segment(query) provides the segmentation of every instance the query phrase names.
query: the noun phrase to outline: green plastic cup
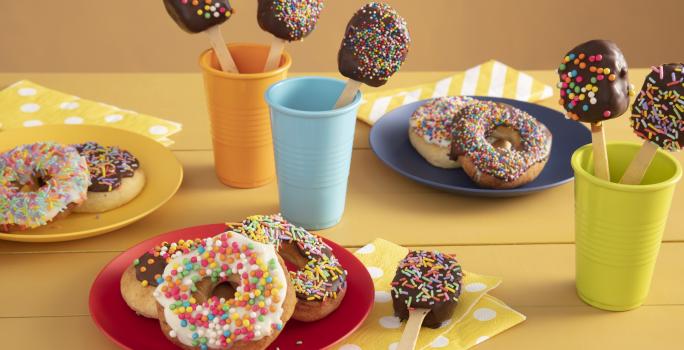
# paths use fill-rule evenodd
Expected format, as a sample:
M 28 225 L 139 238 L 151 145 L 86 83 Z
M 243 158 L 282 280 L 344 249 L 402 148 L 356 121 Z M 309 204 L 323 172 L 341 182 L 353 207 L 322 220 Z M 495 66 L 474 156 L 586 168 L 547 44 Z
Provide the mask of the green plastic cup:
M 612 311 L 624 311 L 639 307 L 648 295 L 654 268 L 668 216 L 675 187 L 682 175 L 681 164 L 667 152 L 658 151 L 641 185 L 626 185 L 617 183 L 640 148 L 642 144 L 630 143 L 609 143 L 607 147 L 613 183 L 594 177 L 592 146 L 587 144 L 575 151 L 571 161 L 575 174 L 576 287 L 579 297 L 588 304 L 597 308 Z

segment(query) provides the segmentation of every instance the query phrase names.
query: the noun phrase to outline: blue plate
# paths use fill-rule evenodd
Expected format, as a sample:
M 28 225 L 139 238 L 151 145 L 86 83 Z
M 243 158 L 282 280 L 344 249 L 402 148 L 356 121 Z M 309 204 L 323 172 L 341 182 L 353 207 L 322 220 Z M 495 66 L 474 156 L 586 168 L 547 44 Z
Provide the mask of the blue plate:
M 415 110 L 428 100 L 411 103 L 393 110 L 378 120 L 370 131 L 370 144 L 376 155 L 387 165 L 399 173 L 417 182 L 443 190 L 460 194 L 489 197 L 507 197 L 523 195 L 551 188 L 573 180 L 573 171 L 570 164 L 571 156 L 576 149 L 591 142 L 591 132 L 580 123 L 566 119 L 560 112 L 538 105 L 504 98 L 476 97 L 480 99 L 506 103 L 527 112 L 547 126 L 553 136 L 551 155 L 542 173 L 532 182 L 514 189 L 488 189 L 479 187 L 460 169 L 444 169 L 432 166 L 413 148 L 408 137 L 409 118 Z

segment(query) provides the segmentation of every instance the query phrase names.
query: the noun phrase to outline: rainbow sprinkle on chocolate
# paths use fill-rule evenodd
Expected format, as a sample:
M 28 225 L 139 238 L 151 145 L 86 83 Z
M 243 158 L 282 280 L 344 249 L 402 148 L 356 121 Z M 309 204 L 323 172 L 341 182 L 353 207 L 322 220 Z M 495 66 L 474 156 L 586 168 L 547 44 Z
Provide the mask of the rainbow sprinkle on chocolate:
M 406 21 L 392 7 L 383 3 L 371 2 L 357 11 L 348 24 L 344 38 L 342 42 L 338 57 L 338 64 L 341 73 L 348 78 L 365 83 L 371 86 L 380 86 L 386 83 L 390 76 L 399 70 L 406 58 L 411 40 Z
M 406 295 L 406 305 L 409 309 L 414 308 L 428 308 L 436 303 L 457 299 L 461 292 L 461 281 L 463 273 L 457 260 L 450 256 L 436 251 L 412 250 L 399 263 L 396 275 L 392 281 L 392 295 L 395 299 Z
M 582 44 L 572 50 L 564 56 L 558 70 L 560 80 L 557 86 L 560 90 L 560 97 L 559 104 L 565 108 L 567 118 L 584 122 L 599 123 L 605 120 L 618 117 L 624 113 L 628 107 L 629 101 L 629 96 L 633 94 L 633 89 L 628 81 L 627 72 L 627 64 L 622 53 L 615 43 L 603 40 L 593 40 Z
M 150 286 L 156 287 L 163 282 L 162 273 L 170 260 L 183 254 L 187 254 L 198 245 L 201 243 L 201 239 L 193 240 L 180 240 L 177 242 L 163 242 L 149 250 L 142 255 L 133 262 L 136 272 L 136 277 L 143 287 Z
M 155 289 L 154 296 L 164 309 L 164 320 L 172 329 L 168 335 L 185 345 L 202 349 L 217 348 L 225 349 L 240 341 L 255 341 L 279 331 L 283 328 L 284 324 L 281 318 L 287 290 L 287 278 L 272 246 L 255 242 L 242 235 L 228 232 L 203 240 L 195 249 L 172 259 L 168 264 L 163 274 L 163 282 Z M 236 284 L 234 297 L 227 299 L 212 296 L 205 300 L 198 300 L 197 292 L 199 283 L 209 279 L 214 285 L 226 282 Z
M 0 231 L 6 231 L 11 226 L 20 229 L 33 228 L 45 225 L 61 212 L 67 209 L 72 203 L 79 204 L 85 200 L 88 187 L 90 183 L 86 162 L 73 147 L 50 142 L 37 143 L 19 146 L 7 152 L 0 154 Z
M 277 37 L 290 41 L 301 40 L 313 31 L 324 7 L 323 0 L 259 0 L 258 20 L 261 28 L 270 32 Z
M 447 147 L 451 144 L 453 123 L 459 112 L 465 105 L 474 99 L 464 96 L 446 96 L 435 98 L 417 108 L 410 118 L 409 122 L 412 129 L 428 143 L 437 145 L 443 147 Z
M 673 63 L 654 67 L 645 80 L 642 88 L 632 106 L 631 126 L 636 134 L 643 139 L 654 143 L 668 151 L 680 151 L 684 145 L 684 65 L 680 63 Z
M 463 108 L 460 118 L 455 122 L 453 135 L 452 148 L 452 155 L 464 155 L 470 158 L 479 171 L 509 182 L 518 178 L 532 166 L 547 159 L 550 155 L 552 138 L 547 128 L 526 112 L 510 106 L 494 102 L 478 101 L 470 103 Z M 521 149 L 497 149 L 487 141 L 497 127 L 510 127 L 518 133 L 521 139 Z
M 298 298 L 310 301 L 321 301 L 331 298 L 337 298 L 339 292 L 346 288 L 346 272 L 342 267 L 329 246 L 319 237 L 286 221 L 281 215 L 256 215 L 246 218 L 240 227 L 231 227 L 232 231 L 242 234 L 256 241 L 274 245 L 277 251 L 281 250 L 283 244 L 294 244 L 307 260 L 306 264 L 297 271 L 291 271 L 290 275 Z
M 204 31 L 214 26 L 219 25 L 228 20 L 234 12 L 228 0 L 164 0 L 164 4 L 167 11 L 170 16 L 179 26 L 183 30 L 190 33 L 196 33 Z
M 102 146 L 95 142 L 86 142 L 86 143 L 74 145 L 74 146 L 82 156 L 86 158 L 91 177 L 91 184 L 88 190 L 92 192 L 110 192 L 120 187 L 122 179 L 128 177 L 132 177 L 137 169 L 139 169 L 139 161 L 130 153 L 115 146 Z

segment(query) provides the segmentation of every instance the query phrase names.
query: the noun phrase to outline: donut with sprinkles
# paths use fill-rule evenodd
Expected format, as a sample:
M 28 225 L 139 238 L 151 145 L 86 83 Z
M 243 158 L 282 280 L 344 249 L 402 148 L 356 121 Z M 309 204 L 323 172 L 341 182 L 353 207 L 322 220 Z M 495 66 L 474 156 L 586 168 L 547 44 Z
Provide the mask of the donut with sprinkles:
M 259 25 L 263 30 L 268 32 L 278 38 L 289 41 L 297 41 L 302 40 L 313 31 L 324 7 L 324 2 L 320 0 L 258 0 L 257 20 Z
M 61 217 L 65 217 L 76 207 L 80 205 L 85 201 L 90 180 L 89 174 L 86 162 L 73 147 L 62 145 L 52 142 L 39 142 L 31 144 L 19 146 L 0 155 L 0 232 L 11 232 L 37 228 Z
M 408 320 L 410 310 L 417 309 L 430 309 L 421 326 L 432 328 L 437 328 L 452 317 L 459 300 L 463 275 L 462 267 L 454 257 L 437 251 L 411 250 L 406 257 L 399 262 L 395 275 L 391 283 L 391 293 L 395 315 L 402 320 Z
M 460 117 L 456 122 L 454 129 L 452 145 L 452 157 L 457 157 L 467 175 L 481 187 L 500 189 L 515 188 L 533 181 L 542 171 L 550 155 L 552 139 L 551 133 L 544 125 L 527 113 L 509 105 L 488 101 L 478 101 L 469 104 L 463 109 Z M 488 138 L 496 133 L 498 139 L 506 140 L 506 145 L 501 147 L 489 142 Z
M 684 65 L 680 63 L 671 63 L 652 68 L 646 79 L 632 106 L 631 125 L 636 135 L 645 140 L 652 142 L 665 150 L 673 152 L 680 151 L 684 146 Z
M 154 292 L 158 310 L 158 318 L 163 332 L 170 341 L 183 348 L 203 350 L 212 349 L 264 349 L 277 337 L 294 310 L 295 298 L 285 266 L 272 245 L 256 242 L 242 235 L 229 231 L 201 241 L 196 247 L 188 252 L 172 258 L 165 267 L 159 284 Z M 225 297 L 214 295 L 214 290 L 223 285 L 230 289 L 233 295 Z
M 319 237 L 286 221 L 281 215 L 277 214 L 268 216 L 264 215 L 256 215 L 246 218 L 241 225 L 231 227 L 231 231 L 239 233 L 257 241 L 273 245 L 281 256 L 287 261 L 298 267 L 297 271 L 290 271 L 290 275 L 297 298 L 297 303 L 293 318 L 299 321 L 311 322 L 324 318 L 338 308 L 346 292 L 347 285 L 346 278 L 347 273 L 340 264 L 330 247 Z
M 409 120 L 409 140 L 418 153 L 430 163 L 434 166 L 447 169 L 460 167 L 460 163 L 456 160 L 451 159 L 450 154 L 450 150 L 454 121 L 458 116 L 462 108 L 474 99 L 464 96 L 446 96 L 432 99 L 417 108 L 411 116 Z
M 88 142 L 80 144 L 73 145 L 86 160 L 91 176 L 91 184 L 88 189 L 88 197 L 85 203 L 74 211 L 81 213 L 100 213 L 120 207 L 129 202 L 139 195 L 143 189 L 146 181 L 145 175 L 140 166 L 139 160 L 131 153 L 116 146 L 103 146 L 95 142 Z
M 357 11 L 348 23 L 338 55 L 338 67 L 341 74 L 350 79 L 375 87 L 383 86 L 392 75 L 398 71 L 405 60 L 408 53 L 411 40 L 406 21 L 391 7 L 385 3 L 371 2 Z

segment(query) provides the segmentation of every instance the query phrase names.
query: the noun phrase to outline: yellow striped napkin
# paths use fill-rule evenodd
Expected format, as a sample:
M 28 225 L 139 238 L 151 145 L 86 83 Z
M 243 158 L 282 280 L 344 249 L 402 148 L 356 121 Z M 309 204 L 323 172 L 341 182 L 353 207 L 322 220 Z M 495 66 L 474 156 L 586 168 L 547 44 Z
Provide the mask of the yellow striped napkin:
M 422 328 L 417 344 L 416 349 L 444 348 L 448 349 L 465 350 L 484 341 L 525 320 L 525 316 L 514 310 L 501 301 L 489 295 L 488 292 L 497 287 L 501 282 L 500 278 L 464 271 L 463 290 L 453 318 L 437 329 Z M 335 348 L 339 350 L 395 349 L 403 331 L 404 323 L 394 316 L 390 291 L 390 283 L 393 279 L 397 263 L 407 255 L 408 249 L 382 239 L 377 239 L 371 243 L 357 250 L 355 254 L 367 268 L 374 282 L 375 290 L 375 301 L 370 315 L 360 328 Z
M 11 85 L 0 92 L 0 130 L 5 129 L 40 126 L 40 125 L 73 124 L 102 125 L 131 131 L 151 138 L 167 146 L 174 143 L 168 137 L 182 130 L 182 124 L 120 108 L 103 103 L 82 99 L 76 96 L 49 89 L 27 80 L 22 80 Z
M 388 112 L 403 105 L 424 99 L 453 95 L 462 95 L 503 97 L 530 102 L 534 102 L 548 98 L 554 94 L 551 86 L 541 83 L 527 74 L 516 70 L 496 60 L 491 60 L 482 64 L 438 81 L 404 88 L 364 92 L 364 101 L 359 110 L 358 115 L 359 119 L 371 125 Z

